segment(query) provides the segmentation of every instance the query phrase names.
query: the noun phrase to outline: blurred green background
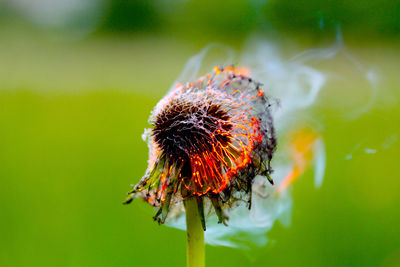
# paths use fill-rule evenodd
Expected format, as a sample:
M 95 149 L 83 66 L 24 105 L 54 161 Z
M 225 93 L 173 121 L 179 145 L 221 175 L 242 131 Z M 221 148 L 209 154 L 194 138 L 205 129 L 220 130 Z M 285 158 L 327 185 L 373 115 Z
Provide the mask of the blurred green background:
M 294 202 L 291 227 L 286 228 L 277 223 L 268 234 L 270 241 L 266 246 L 243 250 L 207 246 L 207 266 L 400 266 L 400 200 L 399 149 L 400 111 L 398 102 L 400 95 L 400 2 L 387 0 L 349 1 L 214 1 L 163 1 L 95 0 L 87 1 L 3 0 L 0 4 L 0 184 L 0 266 L 185 266 L 185 232 L 153 223 L 151 207 L 138 200 L 128 207 L 121 204 L 130 186 L 138 181 L 145 171 L 148 150 L 141 137 L 151 110 L 181 72 L 187 59 L 210 42 L 220 42 L 241 51 L 247 38 L 254 33 L 277 44 L 287 58 L 307 49 L 333 43 L 339 26 L 351 55 L 376 68 L 380 81 L 372 107 L 360 117 L 350 120 L 346 116 L 353 104 L 359 106 L 367 97 L 369 90 L 349 62 L 340 56 L 331 61 L 329 70 L 347 77 L 341 83 L 328 85 L 310 112 L 323 124 L 321 132 L 326 143 L 327 165 L 325 180 L 321 189 L 314 189 L 311 170 L 295 183 L 293 189 Z

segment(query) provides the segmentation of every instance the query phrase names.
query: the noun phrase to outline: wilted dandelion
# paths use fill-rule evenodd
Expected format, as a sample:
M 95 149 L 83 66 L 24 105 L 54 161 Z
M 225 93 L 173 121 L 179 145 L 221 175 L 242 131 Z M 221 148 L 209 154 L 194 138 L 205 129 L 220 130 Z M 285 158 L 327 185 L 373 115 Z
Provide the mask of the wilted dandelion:
M 157 105 L 150 118 L 153 128 L 148 131 L 146 136 L 149 140 L 150 157 L 147 171 L 139 183 L 131 190 L 125 203 L 130 203 L 134 197 L 139 196 L 158 209 L 153 218 L 160 223 L 164 223 L 172 211 L 179 212 L 184 204 L 186 210 L 188 238 L 196 236 L 196 230 L 191 230 L 190 224 L 196 225 L 201 223 L 202 229 L 206 230 L 206 222 L 205 207 L 212 207 L 218 218 L 218 223 L 226 224 L 229 219 L 224 210 L 239 201 L 244 201 L 249 209 L 251 208 L 253 181 L 257 175 L 262 175 L 273 185 L 270 175 L 272 171 L 270 164 L 276 145 L 273 122 L 270 109 L 271 104 L 260 83 L 249 77 L 247 69 L 237 69 L 233 67 L 215 67 L 213 71 L 197 80 L 178 85 L 165 97 Z M 190 249 L 191 244 L 188 240 L 188 259 L 191 253 L 199 248 Z M 203 234 L 199 235 L 199 239 L 203 242 Z
M 227 218 L 223 212 L 225 206 L 230 206 L 236 201 L 245 201 L 250 209 L 251 205 L 251 191 L 254 178 L 258 175 L 264 175 L 273 184 L 270 174 L 272 170 L 270 164 L 276 145 L 273 123 L 270 111 L 270 104 L 261 84 L 249 77 L 247 69 L 223 68 L 215 67 L 212 73 L 207 74 L 196 81 L 180 84 L 157 105 L 150 119 L 153 127 L 147 134 L 150 141 L 150 156 L 149 165 L 145 175 L 139 183 L 129 193 L 127 204 L 138 194 L 157 209 L 154 219 L 164 224 L 170 210 L 187 198 L 193 198 L 197 200 L 203 228 L 206 229 L 204 213 L 204 202 L 209 200 L 219 219 L 219 223 L 226 223 Z

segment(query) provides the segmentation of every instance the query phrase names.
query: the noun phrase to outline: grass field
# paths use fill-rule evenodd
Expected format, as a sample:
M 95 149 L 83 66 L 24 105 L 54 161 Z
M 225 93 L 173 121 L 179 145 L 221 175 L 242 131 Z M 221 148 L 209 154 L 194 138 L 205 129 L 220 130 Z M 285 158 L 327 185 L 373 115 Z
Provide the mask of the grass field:
M 33 34 L 28 36 L 3 36 L 0 51 L 0 183 L 2 190 L 0 197 L 0 266 L 183 266 L 185 261 L 185 232 L 152 223 L 152 208 L 139 201 L 127 207 L 121 204 L 129 185 L 138 181 L 145 171 L 148 150 L 140 135 L 147 126 L 148 114 L 179 74 L 187 59 L 198 50 L 199 46 L 166 38 L 98 39 L 77 42 L 41 39 Z M 243 250 L 207 246 L 207 266 L 398 266 L 400 259 L 400 176 L 397 168 L 399 164 L 400 80 L 399 74 L 400 50 L 397 44 L 386 42 L 370 44 L 350 44 L 350 51 L 361 60 L 375 67 L 380 78 L 377 95 L 370 109 L 358 118 L 350 119 L 345 115 L 366 101 L 368 91 L 357 75 L 352 75 L 348 62 L 339 57 L 329 67 L 346 76 L 346 81 L 330 85 L 320 95 L 320 100 L 311 111 L 323 124 L 321 132 L 326 143 L 327 159 L 326 175 L 322 188 L 314 189 L 311 170 L 293 184 L 294 202 L 291 227 L 287 228 L 277 223 L 268 235 L 270 241 L 266 247 Z M 294 48 L 286 48 L 285 53 L 296 54 L 309 45 L 304 44 Z

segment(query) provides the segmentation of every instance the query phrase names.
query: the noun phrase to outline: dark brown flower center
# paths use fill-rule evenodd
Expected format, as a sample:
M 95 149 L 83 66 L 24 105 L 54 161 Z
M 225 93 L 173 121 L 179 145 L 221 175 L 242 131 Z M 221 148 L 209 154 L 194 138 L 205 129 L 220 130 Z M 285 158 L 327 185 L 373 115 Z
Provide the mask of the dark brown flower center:
M 155 119 L 153 123 L 154 126 L 153 131 L 154 140 L 165 154 L 175 157 L 189 157 L 200 154 L 207 151 L 212 151 L 215 146 L 220 145 L 226 145 L 229 140 L 229 131 L 232 127 L 229 121 L 229 117 L 226 112 L 222 109 L 220 105 L 212 103 L 190 102 L 177 99 L 170 103 Z

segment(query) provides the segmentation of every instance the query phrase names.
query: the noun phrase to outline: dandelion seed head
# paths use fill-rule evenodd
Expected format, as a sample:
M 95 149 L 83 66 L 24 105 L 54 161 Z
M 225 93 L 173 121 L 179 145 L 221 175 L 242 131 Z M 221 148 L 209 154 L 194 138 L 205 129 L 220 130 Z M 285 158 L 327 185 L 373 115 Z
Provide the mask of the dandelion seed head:
M 152 129 L 147 132 L 151 153 L 148 169 L 141 181 L 131 192 L 133 196 L 139 193 L 141 197 L 154 206 L 158 207 L 162 210 L 156 213 L 155 219 L 164 222 L 170 209 L 182 199 L 193 196 L 209 198 L 217 213 L 220 222 L 224 222 L 223 207 L 232 205 L 233 201 L 244 200 L 251 207 L 251 193 L 253 181 L 257 175 L 263 175 L 269 177 L 272 170 L 270 163 L 274 153 L 276 144 L 272 117 L 270 111 L 270 102 L 260 83 L 249 77 L 247 69 L 237 69 L 233 67 L 215 67 L 213 71 L 201 77 L 195 81 L 190 81 L 185 84 L 179 84 L 157 105 L 150 118 Z

